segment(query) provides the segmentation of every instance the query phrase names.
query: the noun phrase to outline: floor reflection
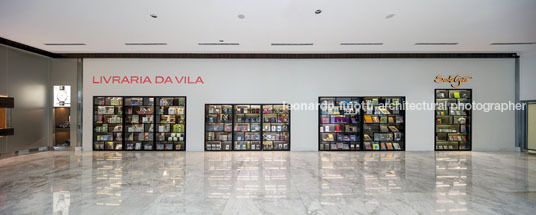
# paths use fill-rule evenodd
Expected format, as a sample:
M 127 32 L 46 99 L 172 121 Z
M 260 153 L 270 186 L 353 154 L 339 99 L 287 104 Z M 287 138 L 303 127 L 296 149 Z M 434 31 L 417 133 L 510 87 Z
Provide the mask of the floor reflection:
M 216 152 L 86 152 L 79 154 L 67 151 L 34 154 L 0 160 L 0 214 L 215 214 L 532 214 L 536 203 L 533 196 L 536 191 L 536 156 L 519 153 L 446 152 Z

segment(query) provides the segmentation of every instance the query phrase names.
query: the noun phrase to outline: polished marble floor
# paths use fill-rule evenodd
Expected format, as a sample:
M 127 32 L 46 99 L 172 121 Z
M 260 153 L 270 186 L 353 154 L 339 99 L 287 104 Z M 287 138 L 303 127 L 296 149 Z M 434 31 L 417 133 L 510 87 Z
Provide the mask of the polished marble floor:
M 536 156 L 519 153 L 453 152 L 233 152 L 86 152 L 56 151 L 0 159 L 0 214 L 211 214 L 436 214 L 536 214 Z

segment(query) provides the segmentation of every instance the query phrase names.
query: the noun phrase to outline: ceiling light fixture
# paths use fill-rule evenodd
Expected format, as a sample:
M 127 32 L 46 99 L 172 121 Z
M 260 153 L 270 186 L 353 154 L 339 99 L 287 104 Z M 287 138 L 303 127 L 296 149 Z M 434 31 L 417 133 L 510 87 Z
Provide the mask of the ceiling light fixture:
M 340 45 L 345 46 L 369 46 L 378 45 L 382 45 L 385 43 L 340 43 Z
M 155 14 L 150 14 L 150 17 L 154 18 L 158 18 L 159 17 Z
M 87 44 L 83 43 L 44 43 L 44 45 L 51 46 L 83 46 Z
M 315 44 L 312 43 L 271 43 L 271 46 L 311 46 Z
M 322 10 L 321 9 L 317 9 L 316 11 L 315 9 L 315 14 L 321 14 L 322 12 Z
M 130 46 L 152 46 L 167 45 L 167 43 L 125 43 L 125 45 Z
M 415 43 L 415 45 L 429 45 L 433 46 L 438 45 L 458 45 L 458 43 L 447 43 L 443 42 L 441 43 Z
M 492 43 L 489 45 L 532 45 L 536 44 L 536 42 L 500 42 L 496 43 Z
M 240 19 L 244 19 L 245 17 L 245 15 L 243 14 L 239 14 L 238 17 Z
M 389 19 L 390 19 L 394 17 L 396 15 L 394 14 L 389 14 L 384 18 Z

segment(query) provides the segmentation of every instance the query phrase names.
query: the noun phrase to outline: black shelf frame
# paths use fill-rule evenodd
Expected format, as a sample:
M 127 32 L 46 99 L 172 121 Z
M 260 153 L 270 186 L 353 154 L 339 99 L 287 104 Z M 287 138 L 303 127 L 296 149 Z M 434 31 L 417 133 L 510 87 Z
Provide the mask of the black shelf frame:
M 125 123 L 124 102 L 124 97 L 120 96 L 94 96 L 92 102 L 93 100 L 92 115 L 93 124 L 92 131 L 92 147 L 94 151 L 123 151 L 124 149 L 124 127 Z M 116 142 L 120 142 L 115 140 L 115 134 L 120 132 L 110 132 L 110 127 L 108 127 L 108 132 L 102 132 L 105 133 L 111 133 L 113 145 L 113 149 L 106 149 L 106 143 L 111 141 L 102 141 L 104 145 L 103 144 L 103 149 L 98 149 L 95 147 L 97 142 L 100 142 L 95 138 L 100 134 L 95 131 L 96 127 L 100 125 L 96 123 L 95 117 L 101 114 L 97 114 L 98 106 L 114 106 L 114 115 L 120 115 L 115 113 L 117 108 L 121 110 L 121 123 L 106 123 L 107 124 L 121 124 L 121 132 L 122 137 L 121 142 L 121 150 L 115 150 Z M 113 105 L 106 105 L 106 98 L 121 98 L 121 105 L 117 106 Z M 97 105 L 96 102 L 100 97 L 105 101 L 104 105 Z M 103 118 L 104 120 L 104 115 Z
M 469 110 L 465 110 L 467 114 L 466 117 L 469 122 L 463 125 L 469 126 L 466 129 L 467 142 L 470 148 L 466 149 L 460 149 L 460 141 L 456 141 L 458 146 L 458 149 L 437 149 L 437 137 L 438 133 L 460 133 L 462 132 L 437 132 L 437 109 L 434 109 L 434 151 L 472 151 L 472 133 L 473 123 L 472 112 L 472 108 Z M 438 88 L 434 90 L 434 103 L 437 104 L 437 99 L 455 99 L 458 103 L 458 99 L 454 98 L 450 98 L 450 91 L 469 91 L 469 98 L 459 98 L 462 99 L 467 99 L 472 105 L 473 99 L 473 93 L 472 89 L 445 88 Z M 437 91 L 447 91 L 447 98 L 437 98 Z M 448 107 L 447 112 L 449 115 L 445 116 L 450 116 L 450 107 Z M 449 125 L 462 125 L 460 124 L 446 124 Z M 444 142 L 449 142 L 448 140 Z
M 155 125 L 154 131 L 155 149 L 157 151 L 186 151 L 186 144 L 187 128 L 186 123 L 187 125 L 187 97 L 185 96 L 157 96 L 154 101 L 155 105 L 154 117 L 155 117 L 154 121 Z M 157 116 L 162 115 L 170 115 L 168 114 L 159 114 L 157 111 L 159 107 L 167 107 L 165 106 L 160 106 L 160 100 L 164 98 L 180 99 L 184 99 L 184 124 L 183 122 L 184 128 L 184 132 L 159 132 L 157 126 L 162 123 L 157 123 Z M 157 140 L 157 134 L 161 134 L 160 133 L 184 133 L 184 140 L 183 138 L 181 149 L 177 150 L 176 147 L 177 142 L 182 142 L 180 141 L 173 141 L 174 147 L 173 145 L 174 150 L 159 150 L 155 147 L 161 142 Z M 160 144 L 170 144 L 165 141 Z M 172 106 L 176 106 L 181 107 L 180 105 L 169 105 Z M 179 123 L 174 123 L 177 124 L 181 124 Z M 157 101 L 159 102 L 157 105 Z
M 285 104 L 264 103 L 266 104 L 252 103 L 241 103 L 233 104 L 213 103 L 205 104 L 205 108 L 204 113 L 205 113 L 204 134 L 204 150 L 210 152 L 243 151 L 247 152 L 250 151 L 290 151 L 291 147 L 291 110 L 288 106 L 288 137 L 288 149 L 275 149 L 265 150 L 263 142 L 264 140 L 264 130 L 263 132 L 264 124 L 264 118 L 263 107 L 266 105 L 283 105 Z M 249 105 L 249 106 L 253 105 L 260 106 L 260 139 L 259 141 L 261 145 L 261 150 L 236 150 L 235 147 L 234 131 L 235 127 L 235 117 L 236 113 L 235 108 L 237 106 L 242 106 L 245 105 Z M 232 126 L 231 135 L 231 150 L 208 150 L 207 145 L 208 140 L 207 139 L 207 133 L 213 131 L 207 131 L 208 118 L 208 114 L 207 109 L 210 106 L 231 106 L 232 111 L 231 116 L 231 122 Z
M 93 108 L 92 117 L 93 123 L 92 132 L 93 136 L 92 143 L 92 147 L 94 151 L 186 151 L 187 136 L 186 138 L 187 130 L 187 96 L 93 96 Z M 183 145 L 181 150 L 156 150 L 156 135 L 162 132 L 157 132 L 157 119 L 156 121 L 157 113 L 157 108 L 161 106 L 155 102 L 160 98 L 184 98 L 184 138 Z M 142 145 L 142 150 L 127 150 L 126 147 L 126 117 L 127 115 L 125 102 L 126 98 L 153 98 L 153 133 L 153 141 L 137 141 L 140 142 L 152 142 L 153 145 L 152 150 L 144 150 Z M 100 105 L 96 105 L 96 98 L 104 98 L 111 97 L 118 98 L 122 98 L 122 105 L 118 107 L 120 107 L 122 111 L 121 118 L 122 116 L 122 132 L 121 130 L 122 139 L 121 143 L 123 148 L 120 150 L 110 150 L 106 149 L 106 144 L 103 149 L 95 149 L 96 137 L 97 133 L 95 131 L 96 124 L 95 117 L 97 115 L 95 112 L 95 107 Z M 146 104 L 141 106 L 147 106 Z M 113 133 L 112 131 L 108 133 Z
M 397 98 L 401 101 L 400 102 L 401 109 L 399 110 L 399 114 L 366 114 L 362 106 L 359 113 L 359 118 L 360 120 L 358 128 L 359 128 L 359 133 L 360 145 L 359 150 L 326 150 L 321 148 L 321 143 L 325 141 L 321 141 L 321 133 L 319 129 L 323 123 L 321 123 L 321 107 L 318 108 L 318 124 L 317 128 L 318 136 L 318 151 L 331 151 L 329 152 L 337 151 L 395 151 L 406 151 L 406 114 L 404 104 L 405 106 L 406 96 L 319 96 L 318 99 L 318 105 L 321 105 L 321 99 L 335 98 L 335 102 L 337 98 L 342 99 L 347 98 L 352 99 L 358 99 L 362 105 L 366 99 L 377 98 L 381 100 Z M 382 142 L 401 143 L 401 150 L 392 149 L 394 150 L 383 150 L 380 148 L 379 150 L 369 149 L 365 149 L 365 143 L 364 136 L 365 132 L 364 127 L 365 127 L 365 115 L 388 116 L 403 116 L 403 123 L 393 123 L 397 125 L 401 125 L 402 129 L 399 133 L 402 133 L 402 137 L 400 141 L 374 141 L 374 137 L 370 137 L 373 139 L 370 141 L 365 141 L 368 142 L 377 142 L 381 144 Z M 388 125 L 391 123 L 366 123 L 366 124 L 371 125 Z M 382 132 L 385 133 L 395 133 L 393 132 Z M 376 133 L 383 133 L 381 132 L 373 132 Z M 380 101 L 379 104 L 383 104 Z

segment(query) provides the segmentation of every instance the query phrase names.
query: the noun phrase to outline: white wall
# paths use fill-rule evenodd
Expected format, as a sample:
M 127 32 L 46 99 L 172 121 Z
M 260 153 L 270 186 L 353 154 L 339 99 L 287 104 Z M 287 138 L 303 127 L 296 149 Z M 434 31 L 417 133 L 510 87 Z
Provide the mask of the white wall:
M 536 84 L 534 83 L 536 80 L 536 51 L 531 52 L 524 52 L 520 53 L 520 100 L 536 100 Z
M 283 60 L 279 59 L 84 59 L 84 66 L 84 123 L 83 150 L 92 150 L 92 97 L 108 95 L 123 96 L 151 96 L 168 95 L 187 96 L 187 151 L 202 151 L 204 142 L 204 104 L 209 103 L 268 103 L 297 102 L 317 102 L 319 96 L 406 96 L 407 102 L 434 102 L 434 88 L 449 88 L 448 84 L 438 84 L 433 82 L 435 76 L 440 74 L 445 76 L 458 74 L 471 75 L 473 79 L 463 84 L 462 88 L 472 88 L 475 102 L 503 102 L 514 101 L 514 59 L 508 59 L 288 59 Z M 480 151 L 514 150 L 514 111 L 485 113 L 474 111 L 473 150 Z M 434 151 L 434 111 L 408 111 L 406 125 L 406 151 Z M 318 116 L 316 111 L 293 111 L 291 122 L 291 151 L 316 151 L 318 147 Z M 103 75 L 149 75 L 180 76 L 178 75 L 203 76 L 205 85 L 162 85 L 140 84 L 128 85 L 114 84 L 106 85 L 92 84 L 92 77 Z

